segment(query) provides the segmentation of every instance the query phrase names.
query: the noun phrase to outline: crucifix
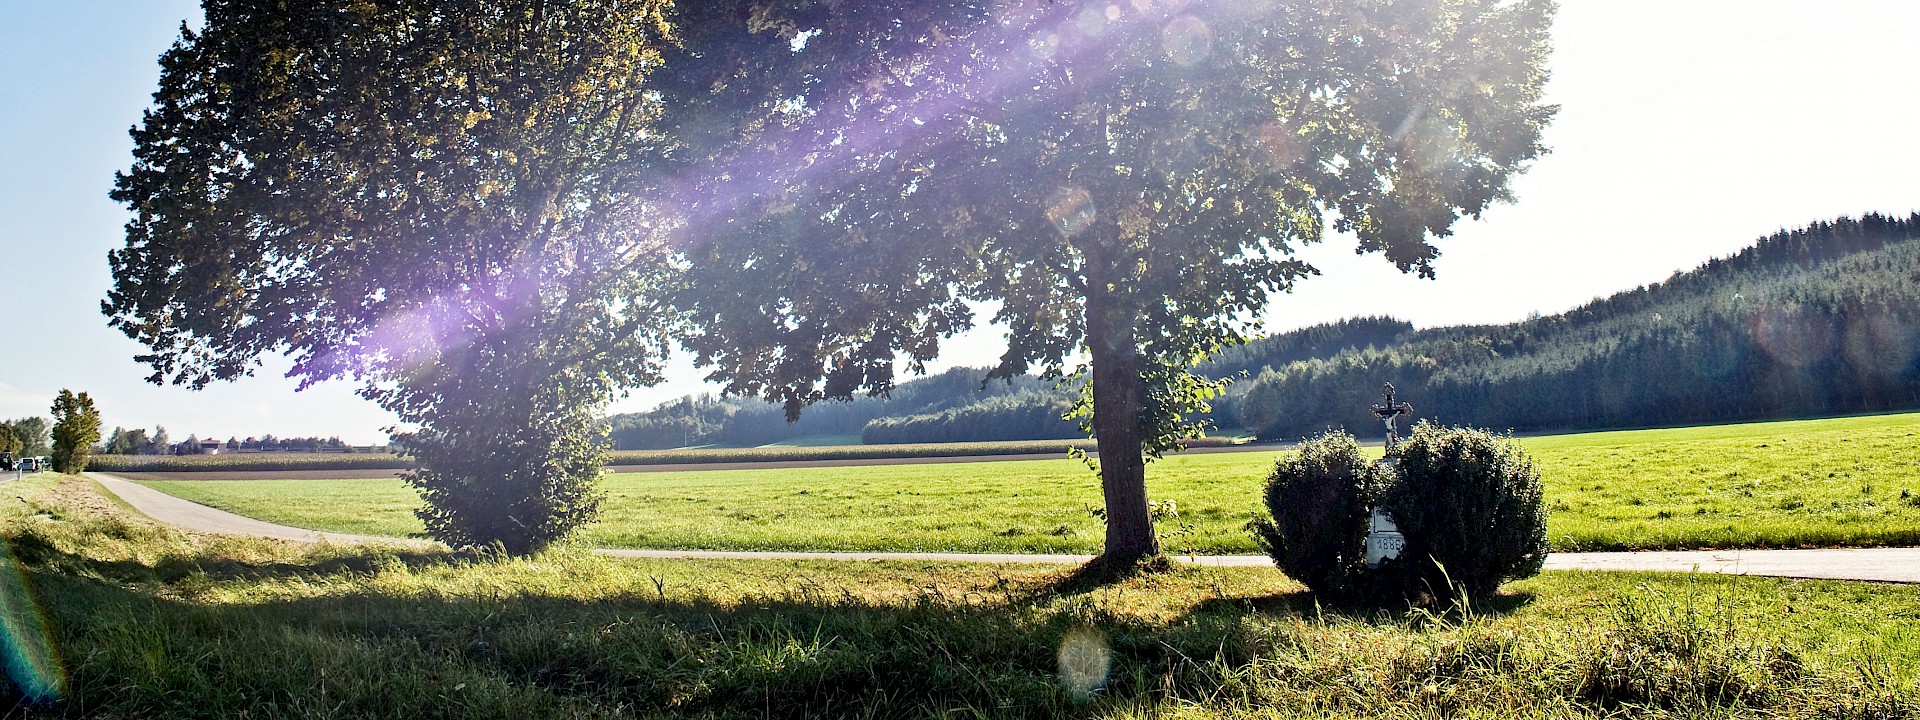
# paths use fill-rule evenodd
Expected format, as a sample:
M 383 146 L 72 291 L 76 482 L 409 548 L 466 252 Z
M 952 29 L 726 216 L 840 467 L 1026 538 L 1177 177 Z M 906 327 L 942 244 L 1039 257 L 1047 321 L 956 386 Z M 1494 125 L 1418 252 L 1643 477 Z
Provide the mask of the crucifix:
M 1384 423 L 1387 431 L 1386 440 L 1386 448 L 1389 452 L 1397 445 L 1397 437 L 1396 422 L 1399 417 L 1411 415 L 1413 408 L 1410 404 L 1403 402 L 1395 403 L 1395 389 L 1390 382 L 1384 385 L 1383 391 L 1385 403 L 1370 406 L 1371 412 Z

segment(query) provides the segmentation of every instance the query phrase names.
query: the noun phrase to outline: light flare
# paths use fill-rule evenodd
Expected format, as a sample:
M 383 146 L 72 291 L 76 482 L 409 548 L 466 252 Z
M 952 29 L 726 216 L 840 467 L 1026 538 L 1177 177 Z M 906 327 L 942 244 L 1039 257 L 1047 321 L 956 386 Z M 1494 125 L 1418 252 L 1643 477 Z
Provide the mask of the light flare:
M 1210 25 L 1192 15 L 1183 15 L 1170 22 L 1162 32 L 1162 47 L 1172 62 L 1183 67 L 1192 67 L 1205 61 L 1211 54 L 1213 35 Z
M 1834 350 L 1833 329 L 1819 318 L 1793 309 L 1778 308 L 1758 311 L 1749 319 L 1749 328 L 1756 345 L 1778 362 L 1796 368 L 1806 368 L 1831 356 Z
M 1063 637 L 1057 656 L 1059 679 L 1063 687 L 1080 700 L 1086 700 L 1105 689 L 1111 673 L 1111 650 L 1103 633 L 1092 627 L 1080 627 L 1070 631 Z
M 1096 219 L 1097 213 L 1091 196 L 1086 190 L 1076 187 L 1068 187 L 1056 192 L 1049 199 L 1046 216 L 1063 236 L 1072 237 L 1082 231 Z
M 66 679 L 44 610 L 34 599 L 21 566 L 9 545 L 0 544 L 0 561 L 6 564 L 10 572 L 0 572 L 0 634 L 4 635 L 5 663 L 7 675 L 26 703 L 45 704 L 58 700 L 65 692 Z

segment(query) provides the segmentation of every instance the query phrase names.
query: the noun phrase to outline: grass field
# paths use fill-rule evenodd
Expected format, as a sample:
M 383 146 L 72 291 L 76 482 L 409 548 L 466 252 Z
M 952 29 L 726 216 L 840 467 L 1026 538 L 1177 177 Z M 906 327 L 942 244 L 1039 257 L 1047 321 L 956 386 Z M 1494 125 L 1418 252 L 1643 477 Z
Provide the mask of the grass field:
M 1550 543 L 1557 550 L 1896 545 L 1920 542 L 1920 413 L 1820 420 L 1526 438 L 1520 441 L 1537 459 L 1548 489 Z M 602 521 L 586 530 L 584 540 L 602 546 L 664 548 L 1052 552 L 1095 552 L 1101 539 L 1098 484 L 1082 464 L 1064 460 L 768 470 L 735 470 L 612 475 L 604 485 L 609 495 Z M 162 491 L 260 519 L 317 529 L 377 535 L 404 535 L 421 530 L 409 511 L 417 502 L 411 490 L 395 479 L 272 481 L 152 481 Z M 1214 554 L 1257 552 L 1244 529 L 1276 452 L 1175 456 L 1149 466 L 1149 495 L 1175 502 L 1180 517 L 1160 520 L 1168 551 Z
M 1355 614 L 1323 609 L 1273 569 L 1180 568 L 1095 589 L 1078 585 L 1059 567 L 827 562 L 620 561 L 565 549 L 534 560 L 494 561 L 439 554 L 189 537 L 120 512 L 83 481 L 69 480 L 0 522 L 18 572 L 2 574 L 13 658 L 13 716 L 219 718 L 986 717 L 1215 718 L 1911 718 L 1920 717 L 1920 600 L 1909 587 L 1720 576 L 1552 573 L 1516 584 L 1465 614 L 1402 610 Z
M 812 436 L 785 443 L 746 448 L 708 447 L 662 450 L 622 450 L 612 452 L 608 462 L 613 465 L 650 465 L 936 457 L 958 457 L 1064 453 L 1068 447 L 1094 450 L 1094 442 L 1084 439 L 860 445 L 857 436 Z M 386 453 L 236 453 L 186 456 L 102 455 L 94 457 L 88 468 L 103 472 L 184 472 L 356 470 L 394 470 L 411 468 L 410 459 Z M 1215 437 L 1194 438 L 1186 442 L 1191 447 L 1218 447 L 1243 443 L 1248 437 Z

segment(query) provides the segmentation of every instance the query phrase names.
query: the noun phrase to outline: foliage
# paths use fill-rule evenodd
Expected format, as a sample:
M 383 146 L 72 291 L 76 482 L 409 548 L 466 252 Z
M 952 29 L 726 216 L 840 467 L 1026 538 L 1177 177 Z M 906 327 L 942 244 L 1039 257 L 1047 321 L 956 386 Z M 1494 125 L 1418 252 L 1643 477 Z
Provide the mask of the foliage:
M 1365 541 L 1373 508 L 1393 482 L 1393 477 L 1362 454 L 1355 438 L 1344 433 L 1331 433 L 1303 442 L 1297 452 L 1279 459 L 1266 481 L 1263 496 L 1266 513 L 1248 524 L 1261 550 L 1270 556 L 1281 571 L 1310 588 L 1316 595 L 1339 602 L 1361 599 L 1370 592 L 1366 579 Z
M 1907 546 L 1920 545 L 1920 454 L 1911 451 L 1920 433 L 1920 415 L 1904 415 L 1519 439 L 1545 476 L 1550 548 L 1555 551 Z M 933 463 L 853 467 L 738 469 L 614 474 L 604 483 L 609 494 L 601 520 L 582 531 L 582 542 L 608 547 L 758 550 L 933 551 L 1092 553 L 1101 549 L 1100 497 L 1075 461 L 1062 458 L 1042 461 Z M 419 532 L 417 494 L 396 479 L 298 480 L 268 473 L 249 480 L 192 481 L 207 474 L 134 476 L 166 492 L 263 520 L 340 532 L 395 536 Z M 1155 464 L 1148 481 L 1160 497 L 1178 498 L 1182 523 L 1195 526 L 1189 543 L 1200 554 L 1252 554 L 1260 551 L 1244 527 L 1280 452 L 1181 454 Z M 765 448 L 750 453 L 826 448 Z M 1060 453 L 1057 445 L 1034 452 Z
M 102 454 L 111 455 L 137 455 L 150 453 L 154 447 L 146 430 L 142 428 L 137 428 L 130 430 L 116 426 L 108 436 Z
M 2 424 L 6 425 L 11 439 L 11 449 L 17 457 L 29 457 L 47 455 L 51 452 L 50 433 L 50 423 L 47 418 L 30 416 L 17 419 Z
M 953 0 L 861 6 L 736 0 L 683 6 L 681 42 L 666 57 L 663 128 L 686 143 L 676 156 L 691 167 L 679 204 L 687 209 L 694 351 L 732 393 L 766 396 L 796 415 L 809 403 L 893 388 L 895 361 L 914 371 L 936 355 L 940 340 L 972 324 L 966 299 L 1000 302 L 996 319 L 1013 330 L 994 376 L 1068 376 L 1083 357 L 1110 521 L 1107 551 L 1127 557 L 1156 551 L 1144 488 L 1144 458 L 1191 436 L 1193 412 L 1221 388 L 1189 372 L 1206 355 L 1243 339 L 1269 298 L 1315 271 L 1290 255 L 1332 226 L 1405 270 L 1430 275 L 1437 250 L 1428 242 L 1508 196 L 1507 180 L 1541 151 L 1539 132 L 1554 110 L 1540 102 L 1550 3 L 1453 0 L 1419 3 L 1108 3 Z
M 1364 412 L 1380 383 L 1390 379 L 1426 418 L 1489 427 L 1525 430 L 1653 426 L 1920 408 L 1920 214 L 1904 218 L 1870 215 L 1779 232 L 1736 254 L 1656 284 L 1601 299 L 1562 314 L 1494 327 L 1439 328 L 1412 333 L 1390 346 L 1375 346 L 1277 367 L 1252 382 L 1240 404 L 1241 422 L 1267 439 L 1291 438 L 1341 425 L 1379 432 Z
M 1322 610 L 1277 572 L 1248 568 L 1180 568 L 1081 596 L 1063 591 L 1061 566 L 727 561 L 622 561 L 566 551 L 535 560 L 497 561 L 437 553 L 187 536 L 130 517 L 101 513 L 67 484 L 61 492 L 0 500 L 16 572 L 43 607 L 49 635 L 14 638 L 57 646 L 67 679 L 58 702 L 14 709 L 29 717 L 293 717 L 320 714 L 367 718 L 684 717 L 1269 717 L 1338 718 L 1606 718 L 1633 716 L 1796 719 L 1846 717 L 1906 720 L 1919 716 L 1920 621 L 1910 589 L 1872 584 L 1661 574 L 1549 573 L 1458 617 L 1399 611 L 1363 616 Z M 1112 671 L 1089 698 L 1059 674 L 1058 651 L 1069 637 L 1109 651 Z
M 101 416 L 87 392 L 75 394 L 63 388 L 52 403 L 51 414 L 55 421 L 51 431 L 51 464 L 56 473 L 77 474 L 86 470 L 95 444 L 101 440 Z
M 620 388 L 655 383 L 671 313 L 659 300 L 667 278 L 665 222 L 653 204 L 648 161 L 659 151 L 659 136 L 648 129 L 661 107 L 647 80 L 659 66 L 668 3 L 621 0 L 498 0 L 482 3 L 220 0 L 163 55 L 154 106 L 134 131 L 135 163 L 118 178 L 113 196 L 134 211 L 124 247 L 109 254 L 116 283 L 102 306 L 112 325 L 146 346 L 154 380 L 197 387 L 249 373 L 266 353 L 288 354 L 303 386 L 335 377 L 360 380 L 363 394 L 419 430 L 403 437 L 423 466 L 411 477 L 433 504 L 422 512 L 432 532 L 454 543 L 502 543 L 516 553 L 544 546 L 591 516 L 600 447 L 594 415 Z
M 1407 542 L 1399 557 L 1382 563 L 1378 571 L 1383 586 L 1430 594 L 1440 599 L 1491 597 L 1503 582 L 1530 577 L 1539 572 L 1547 556 L 1547 517 L 1540 474 L 1530 457 L 1510 439 L 1473 429 L 1444 427 L 1422 422 L 1393 452 L 1398 479 L 1383 495 L 1382 503 Z

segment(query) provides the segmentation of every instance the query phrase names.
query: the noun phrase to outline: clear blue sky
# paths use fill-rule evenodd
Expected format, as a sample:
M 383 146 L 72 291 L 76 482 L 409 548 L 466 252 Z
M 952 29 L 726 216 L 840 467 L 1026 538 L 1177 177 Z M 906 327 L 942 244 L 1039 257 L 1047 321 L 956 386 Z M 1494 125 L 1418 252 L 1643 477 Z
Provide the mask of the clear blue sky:
M 1520 203 L 1496 207 L 1443 242 L 1437 282 L 1399 276 L 1377 257 L 1353 257 L 1350 244 L 1336 238 L 1308 254 L 1325 272 L 1273 306 L 1269 327 L 1283 329 L 1361 314 L 1394 314 L 1422 326 L 1503 321 L 1569 308 L 1594 297 L 1653 281 L 1740 248 L 1759 235 L 1816 219 L 1873 211 L 1904 213 L 1920 208 L 1920 93 L 1913 92 L 1913 30 L 1920 27 L 1920 3 L 1904 0 L 1852 0 L 1842 3 L 1729 0 L 1563 0 L 1549 95 L 1564 108 L 1546 138 L 1553 151 L 1515 184 Z M 198 12 L 197 3 L 174 0 L 0 1 L 0 306 L 5 312 L 0 347 L 0 418 L 44 413 L 61 387 L 92 392 L 109 427 L 166 425 L 174 435 L 338 435 L 355 442 L 378 442 L 391 418 L 338 382 L 297 394 L 273 361 L 255 378 L 198 392 L 146 385 L 137 346 L 106 327 L 97 307 L 110 283 L 104 253 L 119 244 L 126 211 L 105 198 L 115 172 L 129 163 L 127 129 L 138 121 L 155 85 L 157 56 Z M 1002 342 L 991 327 L 956 340 L 947 356 L 953 364 L 982 364 L 997 355 Z M 638 410 L 660 399 L 705 389 L 683 360 L 664 387 L 638 391 L 619 407 Z

